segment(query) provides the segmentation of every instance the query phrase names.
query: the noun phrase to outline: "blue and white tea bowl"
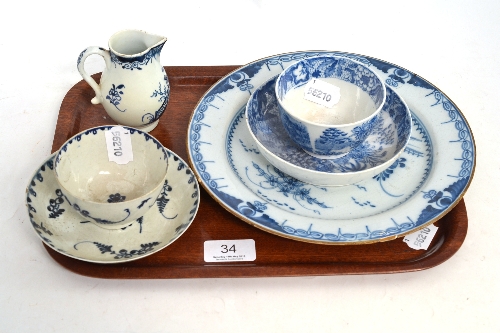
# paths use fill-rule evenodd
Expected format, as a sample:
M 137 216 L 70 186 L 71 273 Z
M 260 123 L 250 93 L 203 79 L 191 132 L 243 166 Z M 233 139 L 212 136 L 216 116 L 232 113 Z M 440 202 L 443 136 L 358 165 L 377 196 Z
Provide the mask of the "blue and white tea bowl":
M 371 133 L 355 148 L 342 157 L 331 159 L 323 159 L 312 156 L 307 153 L 290 138 L 280 118 L 277 98 L 274 92 L 277 75 L 265 83 L 252 94 L 246 106 L 246 121 L 251 134 L 261 154 L 275 167 L 289 175 L 305 183 L 324 186 L 341 186 L 356 183 L 375 176 L 395 164 L 408 142 L 411 134 L 411 117 L 409 109 L 401 97 L 393 90 L 387 87 L 387 97 L 379 115 L 373 123 Z
M 367 138 L 377 121 L 376 117 L 382 109 L 386 98 L 386 90 L 383 82 L 378 75 L 365 65 L 348 58 L 337 56 L 319 56 L 304 59 L 288 67 L 278 76 L 275 87 L 275 92 L 282 122 L 288 134 L 297 145 L 313 156 L 321 158 L 331 158 L 340 157 L 359 146 Z M 304 85 L 314 78 L 332 78 L 339 79 L 348 84 L 359 88 L 368 94 L 370 99 L 374 102 L 375 108 L 368 112 L 364 110 L 357 116 L 355 121 L 349 123 L 333 124 L 320 124 L 304 118 L 299 118 L 292 108 L 301 106 L 290 105 L 286 106 L 283 102 L 288 92 Z M 364 104 L 357 94 L 340 97 L 347 99 L 354 99 L 355 105 Z M 354 113 L 355 109 L 343 109 L 338 111 L 345 115 Z
M 84 217 L 99 226 L 108 229 L 118 229 L 144 215 L 155 202 L 161 191 L 163 186 L 168 167 L 168 157 L 167 152 L 160 142 L 151 135 L 133 128 L 123 127 L 130 132 L 133 160 L 123 165 L 109 160 L 105 136 L 105 132 L 110 130 L 115 126 L 101 126 L 86 130 L 77 134 L 64 143 L 55 156 L 54 170 L 63 198 L 77 211 Z
M 102 264 L 112 264 L 140 259 L 157 252 L 167 247 L 179 238 L 191 225 L 197 213 L 200 201 L 198 184 L 194 174 L 186 162 L 173 152 L 165 148 L 169 159 L 169 167 L 160 194 L 153 203 L 153 207 L 142 216 L 116 230 L 108 230 L 91 223 L 89 218 L 83 218 L 69 203 L 62 194 L 54 173 L 55 153 L 46 159 L 34 173 L 26 189 L 26 204 L 29 217 L 33 229 L 41 240 L 49 247 L 61 254 L 75 259 Z

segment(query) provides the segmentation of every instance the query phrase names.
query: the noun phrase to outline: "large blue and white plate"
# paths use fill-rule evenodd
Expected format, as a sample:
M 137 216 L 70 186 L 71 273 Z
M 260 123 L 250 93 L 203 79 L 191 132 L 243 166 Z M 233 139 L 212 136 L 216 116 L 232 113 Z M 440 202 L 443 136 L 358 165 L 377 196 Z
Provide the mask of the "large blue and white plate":
M 348 53 L 324 51 L 305 51 L 272 56 L 248 64 L 225 76 L 207 91 L 193 111 L 188 129 L 188 153 L 191 164 L 202 185 L 217 202 L 240 219 L 273 234 L 301 241 L 325 244 L 360 244 L 390 240 L 415 231 L 439 219 L 454 207 L 463 196 L 472 179 L 475 166 L 475 145 L 470 127 L 461 112 L 446 95 L 433 85 L 409 71 L 392 64 L 368 57 Z M 321 187 L 300 182 L 272 166 L 259 152 L 244 121 L 245 106 L 252 92 L 292 63 L 304 58 L 323 54 L 340 55 L 362 62 L 380 75 L 405 101 L 411 110 L 413 123 L 410 142 L 396 162 L 380 174 L 357 184 L 343 187 Z
M 168 246 L 180 237 L 188 228 L 196 215 L 199 205 L 199 187 L 191 168 L 178 156 L 166 148 L 169 166 L 163 188 L 155 203 L 143 216 L 120 229 L 110 230 L 102 228 L 92 223 L 76 211 L 72 207 L 65 199 L 61 192 L 53 170 L 55 153 L 53 154 L 38 168 L 27 187 L 26 204 L 31 223 L 34 230 L 43 242 L 61 254 L 84 261 L 107 264 L 136 260 L 152 254 Z

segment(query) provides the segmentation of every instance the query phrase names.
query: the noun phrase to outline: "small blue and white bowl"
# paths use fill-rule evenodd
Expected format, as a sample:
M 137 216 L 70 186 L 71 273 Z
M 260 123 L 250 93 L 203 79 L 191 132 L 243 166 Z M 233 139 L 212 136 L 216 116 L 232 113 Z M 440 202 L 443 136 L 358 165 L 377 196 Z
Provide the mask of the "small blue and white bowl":
M 318 56 L 304 59 L 286 68 L 277 78 L 275 88 L 281 119 L 286 130 L 291 139 L 312 156 L 329 159 L 343 156 L 358 146 L 367 138 L 371 131 L 378 115 L 384 105 L 386 97 L 385 85 L 378 75 L 369 68 L 362 64 L 347 58 L 336 56 Z M 305 85 L 313 79 L 338 79 L 337 83 L 340 88 L 340 101 L 336 112 L 340 120 L 328 123 L 320 122 L 313 118 L 304 116 L 312 113 L 305 106 L 299 103 L 285 101 L 288 93 Z M 331 111 L 324 109 L 325 114 Z
M 167 152 L 160 142 L 151 135 L 133 128 L 122 127 L 130 133 L 133 160 L 125 164 L 119 164 L 109 160 L 105 133 L 115 126 L 101 126 L 86 130 L 77 134 L 64 143 L 55 156 L 54 172 L 62 193 L 67 202 L 82 215 L 83 219 L 106 229 L 117 229 L 141 217 L 153 206 L 163 187 L 168 167 L 168 157 Z
M 277 76 L 265 83 L 252 94 L 246 106 L 246 120 L 248 128 L 261 155 L 271 164 L 286 174 L 306 183 L 323 186 L 342 186 L 356 183 L 375 176 L 381 173 L 395 163 L 404 150 L 410 139 L 411 129 L 411 116 L 410 111 L 403 99 L 393 90 L 387 87 L 387 98 L 370 135 L 357 147 L 342 157 L 331 159 L 322 159 L 312 156 L 299 147 L 288 135 L 280 118 L 278 105 L 274 91 Z

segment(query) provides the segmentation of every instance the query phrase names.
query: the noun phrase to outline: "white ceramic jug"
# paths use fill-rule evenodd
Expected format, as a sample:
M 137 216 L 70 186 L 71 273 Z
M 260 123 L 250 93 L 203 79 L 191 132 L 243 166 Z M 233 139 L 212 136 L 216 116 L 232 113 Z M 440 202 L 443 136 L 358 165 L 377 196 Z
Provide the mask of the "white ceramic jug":
M 160 53 L 163 46 L 166 41 L 165 37 L 154 35 L 138 30 L 124 30 L 114 34 L 109 41 L 109 51 L 101 47 L 92 46 L 85 49 L 78 58 L 77 67 L 84 80 L 94 89 L 96 96 L 90 101 L 94 104 L 102 104 L 109 116 L 119 124 L 138 128 L 143 131 L 148 132 L 155 128 L 169 101 L 170 87 L 167 75 L 160 61 Z M 103 70 L 99 85 L 84 69 L 85 59 L 92 54 L 98 54 L 104 58 L 107 67 Z

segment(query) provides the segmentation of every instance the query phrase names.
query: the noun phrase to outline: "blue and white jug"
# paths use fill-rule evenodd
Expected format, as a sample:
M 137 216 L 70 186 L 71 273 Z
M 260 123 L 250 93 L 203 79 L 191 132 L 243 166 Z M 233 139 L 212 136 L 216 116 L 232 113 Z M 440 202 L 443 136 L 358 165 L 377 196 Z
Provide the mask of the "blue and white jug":
M 169 101 L 170 87 L 167 75 L 160 61 L 160 53 L 163 46 L 166 41 L 165 37 L 154 35 L 138 30 L 124 30 L 114 34 L 109 40 L 109 50 L 95 46 L 88 47 L 78 56 L 77 67 L 84 80 L 94 89 L 96 96 L 90 101 L 94 104 L 101 103 L 110 117 L 119 124 L 134 127 L 148 132 L 155 128 Z M 92 54 L 98 54 L 104 58 L 106 67 L 103 71 L 99 84 L 89 75 L 84 70 L 85 59 Z

